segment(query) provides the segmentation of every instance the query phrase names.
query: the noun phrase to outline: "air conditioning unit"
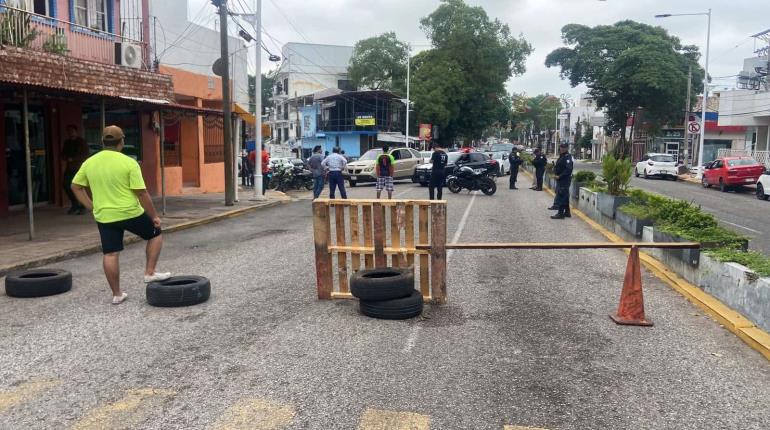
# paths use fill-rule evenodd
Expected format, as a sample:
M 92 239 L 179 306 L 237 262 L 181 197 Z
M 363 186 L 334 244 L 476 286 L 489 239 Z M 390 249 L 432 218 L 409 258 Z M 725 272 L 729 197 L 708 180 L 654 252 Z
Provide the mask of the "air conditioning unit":
M 142 49 L 141 45 L 123 42 L 117 42 L 115 45 L 115 64 L 138 69 L 142 67 Z

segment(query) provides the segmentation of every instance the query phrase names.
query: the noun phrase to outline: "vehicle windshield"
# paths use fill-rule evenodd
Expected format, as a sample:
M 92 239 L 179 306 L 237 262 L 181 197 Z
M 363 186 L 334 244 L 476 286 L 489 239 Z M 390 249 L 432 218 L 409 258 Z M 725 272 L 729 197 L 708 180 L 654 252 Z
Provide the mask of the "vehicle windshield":
M 742 166 L 747 166 L 759 164 L 756 160 L 748 158 L 745 159 L 740 159 L 728 160 L 727 163 L 729 167 Z
M 454 163 L 459 159 L 462 154 L 463 153 L 458 152 L 448 153 L 448 164 L 450 164 Z
M 673 156 L 667 155 L 653 155 L 652 157 L 651 155 L 651 160 L 655 162 L 675 162 L 675 160 Z
M 510 143 L 501 143 L 499 144 L 493 144 L 490 149 L 493 152 L 509 152 L 513 150 L 514 146 L 514 144 Z
M 375 161 L 377 157 L 381 154 L 382 154 L 382 150 L 380 149 L 371 149 L 365 153 L 360 157 L 358 161 Z

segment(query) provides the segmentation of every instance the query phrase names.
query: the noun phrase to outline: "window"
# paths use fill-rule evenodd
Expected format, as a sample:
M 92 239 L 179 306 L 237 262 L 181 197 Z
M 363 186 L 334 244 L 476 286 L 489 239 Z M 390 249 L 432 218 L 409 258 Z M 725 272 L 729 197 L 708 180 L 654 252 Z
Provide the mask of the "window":
M 40 15 L 49 16 L 53 16 L 54 5 L 52 4 L 52 0 L 11 0 L 6 2 L 10 6 Z
M 655 155 L 651 157 L 650 157 L 653 162 L 675 162 L 675 160 L 673 156 L 669 155 Z
M 102 31 L 108 31 L 107 6 L 107 0 L 73 0 L 74 22 L 79 25 Z
M 473 162 L 483 162 L 487 160 L 488 158 L 485 154 L 477 153 L 473 153 L 471 154 L 470 155 L 470 161 Z

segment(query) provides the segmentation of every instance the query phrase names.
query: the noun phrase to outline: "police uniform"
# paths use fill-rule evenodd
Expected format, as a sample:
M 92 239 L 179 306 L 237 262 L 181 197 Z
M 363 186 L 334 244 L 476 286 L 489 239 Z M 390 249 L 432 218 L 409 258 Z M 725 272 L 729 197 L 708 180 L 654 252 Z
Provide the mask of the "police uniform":
M 523 162 L 523 161 L 515 150 L 511 152 L 509 157 L 510 169 L 510 174 L 509 189 L 516 189 L 516 185 L 519 167 Z
M 536 181 L 532 189 L 538 191 L 542 191 L 543 183 L 543 179 L 547 162 L 547 158 L 540 151 L 535 157 L 532 162 L 532 164 L 535 168 L 535 177 Z
M 556 197 L 553 205 L 558 209 L 558 213 L 553 217 L 556 218 L 570 217 L 569 194 L 572 174 L 574 165 L 574 161 L 572 157 L 569 153 L 561 154 L 554 167 L 554 173 L 557 177 L 557 182 Z
M 434 197 L 441 201 L 443 188 L 445 181 L 445 171 L 448 160 L 448 156 L 446 152 L 442 150 L 434 151 L 431 157 L 431 162 L 432 166 L 429 184 L 429 199 L 434 201 Z

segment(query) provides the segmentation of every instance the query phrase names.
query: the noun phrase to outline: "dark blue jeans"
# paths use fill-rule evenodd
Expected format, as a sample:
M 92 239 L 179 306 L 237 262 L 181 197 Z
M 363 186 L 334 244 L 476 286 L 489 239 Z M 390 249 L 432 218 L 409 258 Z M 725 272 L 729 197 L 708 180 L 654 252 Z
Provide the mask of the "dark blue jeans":
M 335 190 L 338 186 L 341 196 L 342 199 L 347 199 L 347 196 L 344 184 L 344 178 L 342 172 L 338 171 L 331 171 L 328 175 L 329 184 L 330 192 L 330 198 L 335 200 Z
M 314 187 L 313 191 L 314 199 L 319 197 L 323 190 L 325 181 L 324 178 L 323 174 L 319 175 L 314 175 Z

